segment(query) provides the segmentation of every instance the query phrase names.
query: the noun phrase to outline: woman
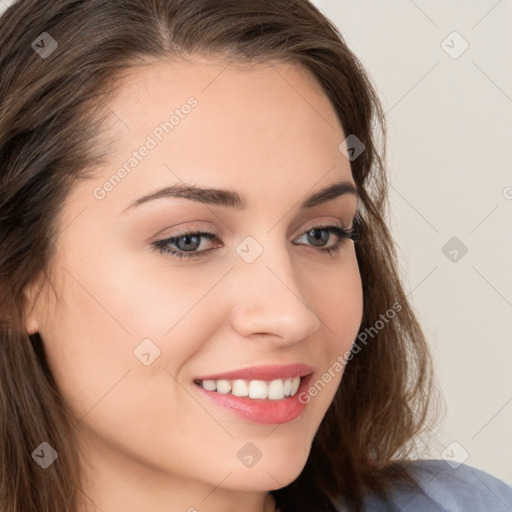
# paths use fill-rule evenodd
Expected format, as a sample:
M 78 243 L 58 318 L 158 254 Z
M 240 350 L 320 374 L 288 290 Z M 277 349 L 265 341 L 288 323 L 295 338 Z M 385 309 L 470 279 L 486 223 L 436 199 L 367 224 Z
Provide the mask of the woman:
M 399 281 L 393 244 L 385 222 L 386 178 L 373 127 L 384 127 L 382 109 L 366 74 L 333 25 L 307 0 L 56 0 L 44 3 L 20 0 L 0 18 L 1 282 L 1 509 L 5 511 L 221 511 L 510 510 L 512 492 L 502 481 L 468 466 L 451 467 L 443 461 L 410 461 L 416 441 L 434 419 L 432 367 L 424 336 Z

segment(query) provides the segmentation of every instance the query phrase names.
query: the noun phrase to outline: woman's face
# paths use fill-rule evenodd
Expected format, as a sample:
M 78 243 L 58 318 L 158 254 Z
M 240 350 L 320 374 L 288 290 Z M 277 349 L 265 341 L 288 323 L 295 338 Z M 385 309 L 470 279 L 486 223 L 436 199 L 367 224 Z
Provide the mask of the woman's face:
M 307 200 L 334 183 L 354 184 L 349 162 L 338 147 L 346 137 L 326 96 L 307 72 L 289 64 L 262 64 L 240 67 L 198 59 L 188 63 L 159 63 L 136 68 L 110 105 L 112 123 L 105 140 L 115 139 L 116 150 L 108 165 L 98 170 L 96 178 L 78 183 L 68 198 L 58 219 L 56 253 L 51 265 L 52 285 L 44 288 L 26 322 L 30 332 L 40 331 L 53 376 L 76 416 L 77 428 L 94 480 L 91 492 L 98 507 L 116 511 L 112 504 L 150 509 L 167 495 L 182 506 L 211 509 L 230 490 L 256 496 L 261 491 L 284 487 L 297 477 L 306 462 L 314 436 L 342 378 L 339 362 L 357 335 L 362 315 L 362 288 L 353 242 L 328 229 L 311 229 L 325 226 L 352 227 L 358 199 L 345 185 L 319 202 Z M 148 196 L 164 188 L 186 186 L 227 191 L 242 199 L 234 202 L 223 193 Z M 280 397 L 294 388 L 289 379 L 311 373 L 293 397 Z M 214 379 L 230 382 L 204 383 L 219 390 L 209 392 L 197 383 Z M 305 391 L 319 379 L 323 382 L 313 397 Z M 245 393 L 246 384 L 253 397 L 236 397 Z M 340 241 L 339 252 L 326 252 Z M 198 236 L 183 236 L 188 232 L 207 232 Z M 170 254 L 182 250 L 183 259 Z

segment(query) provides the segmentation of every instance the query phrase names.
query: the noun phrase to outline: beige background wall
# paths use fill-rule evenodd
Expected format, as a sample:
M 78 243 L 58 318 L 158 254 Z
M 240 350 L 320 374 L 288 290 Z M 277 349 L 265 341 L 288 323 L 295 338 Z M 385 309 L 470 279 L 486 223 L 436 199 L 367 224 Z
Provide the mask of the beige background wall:
M 429 456 L 445 459 L 455 465 L 460 460 L 490 472 L 512 484 L 512 139 L 512 33 L 512 0 L 451 1 L 401 0 L 314 0 L 315 4 L 336 23 L 349 44 L 368 69 L 383 99 L 388 123 L 391 214 L 392 227 L 398 243 L 406 284 L 433 349 L 440 382 L 445 395 L 448 413 L 436 432 Z M 12 1 L 0 0 L 0 12 Z M 454 237 L 453 246 L 444 247 Z M 463 243 L 468 252 L 462 255 Z

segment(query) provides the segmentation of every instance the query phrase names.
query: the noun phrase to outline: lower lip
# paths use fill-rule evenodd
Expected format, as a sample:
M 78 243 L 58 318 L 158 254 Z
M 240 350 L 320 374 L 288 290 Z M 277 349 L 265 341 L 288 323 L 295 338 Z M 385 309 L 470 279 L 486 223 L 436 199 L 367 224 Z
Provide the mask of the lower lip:
M 200 393 L 217 405 L 227 408 L 243 418 L 256 423 L 273 424 L 281 424 L 289 422 L 300 416 L 304 411 L 307 404 L 303 404 L 299 400 L 300 393 L 308 389 L 312 374 L 301 378 L 301 383 L 295 395 L 278 400 L 262 399 L 253 399 L 246 397 L 238 397 L 231 394 L 224 394 L 213 391 L 209 391 L 198 385 L 194 384 Z

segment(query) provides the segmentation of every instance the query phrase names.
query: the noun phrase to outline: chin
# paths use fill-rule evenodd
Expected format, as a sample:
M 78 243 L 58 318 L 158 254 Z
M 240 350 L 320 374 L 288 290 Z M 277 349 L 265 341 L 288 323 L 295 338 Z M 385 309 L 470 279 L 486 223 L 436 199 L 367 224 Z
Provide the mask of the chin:
M 307 461 L 309 451 L 294 453 L 281 453 L 275 452 L 274 455 L 266 457 L 266 462 L 263 457 L 251 467 L 247 468 L 242 467 L 234 470 L 229 479 L 229 486 L 234 489 L 250 491 L 265 491 L 276 490 L 285 487 L 294 481 L 301 473 Z

